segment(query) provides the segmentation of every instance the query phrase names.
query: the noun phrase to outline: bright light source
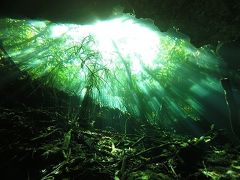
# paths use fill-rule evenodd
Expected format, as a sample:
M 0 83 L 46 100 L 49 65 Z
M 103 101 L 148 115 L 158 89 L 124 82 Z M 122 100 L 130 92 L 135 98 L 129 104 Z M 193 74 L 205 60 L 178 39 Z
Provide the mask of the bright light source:
M 75 42 L 81 42 L 82 39 L 88 35 L 93 35 L 96 42 L 96 48 L 101 54 L 106 63 L 109 64 L 109 61 L 113 59 L 119 59 L 119 55 L 120 53 L 122 58 L 127 61 L 130 61 L 131 67 L 132 72 L 139 72 L 141 69 L 141 63 L 148 66 L 153 66 L 153 61 L 157 56 L 160 50 L 160 37 L 159 33 L 151 27 L 148 27 L 148 24 L 144 21 L 139 20 L 132 16 L 128 15 L 123 15 L 107 21 L 101 21 L 91 25 L 56 25 L 52 26 L 52 36 L 56 37 L 60 36 L 65 33 L 71 37 Z M 149 25 L 154 26 L 151 21 L 149 21 Z M 112 61 L 110 62 L 111 66 L 113 66 Z

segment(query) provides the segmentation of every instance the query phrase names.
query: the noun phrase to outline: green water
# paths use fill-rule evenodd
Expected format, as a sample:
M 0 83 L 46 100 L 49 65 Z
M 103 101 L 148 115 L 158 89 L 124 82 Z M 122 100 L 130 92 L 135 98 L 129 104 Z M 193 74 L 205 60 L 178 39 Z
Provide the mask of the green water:
M 41 21 L 6 19 L 0 20 L 0 38 L 3 42 L 4 47 L 15 62 L 21 69 L 27 71 L 33 79 L 41 79 L 43 84 L 63 90 L 68 93 L 78 95 L 83 99 L 86 94 L 90 95 L 95 101 L 103 106 L 107 106 L 125 111 L 131 114 L 154 123 L 159 122 L 174 121 L 180 118 L 185 118 L 189 117 L 196 120 L 206 113 L 206 99 L 215 93 L 216 98 L 208 101 L 209 107 L 215 107 L 216 111 L 220 111 L 224 108 L 219 103 L 224 103 L 223 91 L 219 79 L 223 77 L 223 69 L 224 65 L 219 57 L 207 46 L 201 48 L 197 48 L 192 45 L 189 38 L 182 36 L 175 30 L 168 32 L 161 32 L 150 19 L 136 19 L 133 15 L 127 15 L 116 16 L 107 21 L 100 21 L 87 25 L 63 24 L 57 24 L 46 21 Z

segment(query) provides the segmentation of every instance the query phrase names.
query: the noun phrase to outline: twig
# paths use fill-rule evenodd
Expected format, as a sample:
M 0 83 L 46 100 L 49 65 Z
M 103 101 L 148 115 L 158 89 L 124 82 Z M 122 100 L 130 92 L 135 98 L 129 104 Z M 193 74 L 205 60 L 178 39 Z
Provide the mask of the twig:
M 134 155 L 130 156 L 130 158 L 131 158 L 142 155 L 148 152 L 162 148 L 165 146 L 170 145 L 178 144 L 179 143 L 172 142 L 170 143 L 168 143 L 162 144 L 158 146 L 149 148 L 138 153 Z
M 119 179 L 124 180 L 125 180 L 126 176 L 125 178 L 126 174 L 125 170 L 126 168 L 126 164 L 127 158 L 128 157 L 124 156 L 122 162 L 120 173 L 121 174 L 121 178 Z
M 52 131 L 51 132 L 46 134 L 46 133 L 35 138 L 31 139 L 31 141 L 35 141 L 42 138 L 45 138 L 51 135 L 57 131 L 61 130 L 60 129 L 56 129 Z
M 131 147 L 133 147 L 137 144 L 146 137 L 144 136 L 143 136 L 136 141 L 136 142 L 131 145 Z

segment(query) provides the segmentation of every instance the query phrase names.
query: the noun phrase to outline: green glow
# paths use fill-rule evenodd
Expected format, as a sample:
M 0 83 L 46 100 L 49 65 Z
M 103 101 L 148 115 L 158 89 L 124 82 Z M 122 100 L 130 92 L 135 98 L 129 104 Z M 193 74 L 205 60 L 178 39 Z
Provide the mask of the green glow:
M 221 74 L 219 67 L 221 63 L 214 53 L 208 47 L 196 48 L 187 40 L 173 37 L 167 33 L 163 33 L 154 25 L 152 21 L 144 19 L 137 19 L 133 16 L 129 15 L 122 15 L 107 21 L 101 21 L 88 25 L 60 24 L 55 24 L 45 21 L 30 21 L 7 19 L 1 20 L 0 39 L 4 39 L 4 45 L 8 52 L 21 69 L 26 70 L 30 73 L 33 78 L 41 78 L 45 84 L 56 87 L 70 93 L 77 94 L 83 98 L 88 91 L 94 100 L 101 104 L 120 109 L 141 117 L 146 118 L 154 122 L 158 119 L 165 120 L 173 119 L 190 116 L 197 119 L 197 114 L 201 114 L 204 108 L 201 101 L 211 93 L 223 93 L 219 81 Z

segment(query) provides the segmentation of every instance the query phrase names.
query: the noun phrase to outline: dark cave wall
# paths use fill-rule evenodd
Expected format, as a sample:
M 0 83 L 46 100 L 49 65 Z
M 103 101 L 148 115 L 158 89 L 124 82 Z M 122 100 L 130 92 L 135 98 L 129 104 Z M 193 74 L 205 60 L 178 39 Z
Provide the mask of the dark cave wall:
M 131 1 L 126 1 L 128 2 L 126 6 L 128 10 L 134 9 L 136 16 L 145 18 L 149 17 L 153 19 L 157 25 L 162 31 L 166 31 L 174 27 L 191 38 L 191 42 L 197 46 L 201 46 L 206 44 L 210 44 L 214 45 L 218 43 L 218 41 L 225 42 L 234 40 L 239 39 L 240 35 L 240 1 L 236 0 L 170 0 L 135 0 Z
M 40 19 L 46 19 L 51 21 L 65 23 L 63 22 L 80 23 L 87 23 L 96 19 L 103 19 L 109 17 L 112 12 L 112 8 L 116 6 L 120 3 L 120 0 L 86 0 L 88 1 L 82 0 L 35 0 L 20 0 L 22 1 L 14 0 L 3 0 L 0 7 L 1 9 L 0 16 L 3 17 L 21 18 Z
M 87 23 L 95 19 L 103 19 L 107 18 L 111 15 L 113 8 L 120 5 L 124 7 L 126 12 L 134 13 L 139 18 L 152 18 L 162 31 L 166 31 L 174 27 L 191 38 L 191 41 L 197 46 L 208 44 L 216 45 L 219 41 L 226 42 L 236 40 L 240 38 L 240 0 L 100 0 L 90 0 L 86 1 L 72 0 L 50 0 L 52 1 L 44 0 L 24 0 L 20 1 L 16 0 L 1 1 L 0 12 L 0 17 L 24 18 L 41 19 L 46 19 L 56 22 Z

